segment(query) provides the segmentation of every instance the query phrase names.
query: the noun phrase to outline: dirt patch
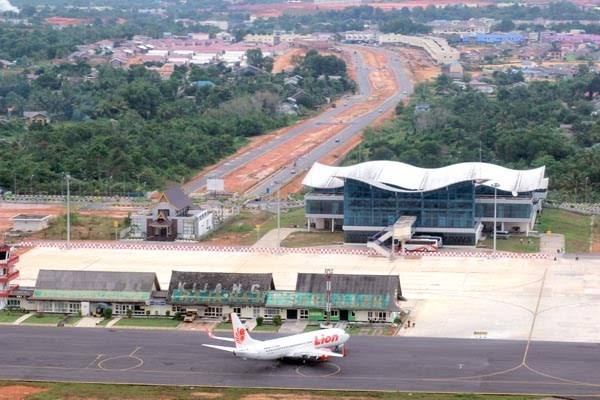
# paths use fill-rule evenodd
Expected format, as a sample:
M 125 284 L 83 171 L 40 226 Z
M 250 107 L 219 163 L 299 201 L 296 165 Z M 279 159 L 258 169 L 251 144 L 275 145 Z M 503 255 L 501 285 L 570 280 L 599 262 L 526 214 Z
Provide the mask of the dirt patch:
M 24 400 L 31 395 L 46 391 L 48 389 L 37 387 L 28 386 L 22 385 L 10 385 L 0 387 L 0 400 Z
M 272 72 L 275 74 L 293 69 L 294 67 L 293 61 L 295 57 L 305 56 L 307 49 L 301 48 L 292 48 L 276 58 L 274 62 Z
M 591 221 L 592 225 L 591 230 L 591 246 L 590 251 L 593 252 L 599 252 L 600 254 L 600 216 L 598 215 L 593 215 Z
M 189 394 L 191 395 L 190 396 L 194 398 L 209 399 L 217 399 L 222 397 L 223 396 L 219 393 L 201 392 L 193 392 Z
M 393 50 L 401 55 L 406 61 L 415 81 L 417 82 L 421 82 L 434 79 L 441 74 L 441 67 L 435 64 L 429 57 L 425 51 L 414 48 L 394 47 Z
M 297 400 L 327 400 L 332 398 L 326 395 L 296 394 L 291 394 L 275 393 L 271 394 L 265 393 L 263 394 L 254 394 L 246 395 L 239 398 L 245 400 L 286 400 L 290 399 Z M 336 396 L 335 399 L 346 400 L 369 400 L 373 397 L 344 396 Z

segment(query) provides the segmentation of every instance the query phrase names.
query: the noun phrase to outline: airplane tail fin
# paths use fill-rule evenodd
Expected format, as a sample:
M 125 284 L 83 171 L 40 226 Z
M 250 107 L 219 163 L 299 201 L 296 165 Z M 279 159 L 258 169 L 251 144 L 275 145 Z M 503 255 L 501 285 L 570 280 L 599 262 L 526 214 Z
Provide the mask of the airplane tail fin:
M 249 333 L 246 328 L 242 323 L 236 313 L 231 313 L 231 320 L 233 329 L 234 341 L 237 348 L 243 347 L 252 343 L 256 341 L 250 337 Z

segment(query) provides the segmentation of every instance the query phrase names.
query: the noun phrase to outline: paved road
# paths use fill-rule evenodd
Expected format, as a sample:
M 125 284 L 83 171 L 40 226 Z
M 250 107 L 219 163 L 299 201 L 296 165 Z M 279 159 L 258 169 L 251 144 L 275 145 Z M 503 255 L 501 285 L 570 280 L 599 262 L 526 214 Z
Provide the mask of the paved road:
M 256 158 L 307 131 L 331 122 L 340 114 L 353 105 L 362 103 L 372 95 L 372 89 L 368 80 L 370 69 L 366 67 L 360 53 L 355 53 L 350 49 L 345 50 L 351 52 L 357 71 L 358 93 L 343 101 L 349 106 L 341 106 L 329 109 L 319 115 L 292 128 L 285 134 L 243 154 L 219 166 L 200 178 L 187 183 L 185 187 L 186 191 L 191 192 L 197 191 L 206 185 L 207 177 L 223 177 Z M 412 84 L 409 79 L 406 69 L 402 66 L 397 54 L 395 54 L 389 67 L 393 68 L 400 85 L 401 91 L 392 96 L 379 108 L 356 119 L 351 125 L 335 136 L 339 139 L 337 143 L 333 137 L 297 161 L 296 169 L 297 173 L 309 168 L 316 161 L 360 132 L 374 121 L 380 114 L 379 110 L 385 111 L 395 106 L 404 95 L 403 92 L 412 92 Z M 282 184 L 294 178 L 295 174 L 291 174 L 291 168 L 287 168 L 271 177 L 249 191 L 248 195 L 258 196 L 266 193 L 267 189 L 274 190 Z
M 508 341 L 386 337 L 351 337 L 348 346 L 349 353 L 346 358 L 312 367 L 284 363 L 243 361 L 229 354 L 199 346 L 211 340 L 199 332 L 28 327 L 18 326 L 1 326 L 0 333 L 2 348 L 0 363 L 0 379 L 106 382 L 261 387 L 364 389 L 418 391 L 520 393 L 551 394 L 567 396 L 600 395 L 600 346 L 596 344 L 540 342 Z M 254 335 L 263 339 L 271 335 Z

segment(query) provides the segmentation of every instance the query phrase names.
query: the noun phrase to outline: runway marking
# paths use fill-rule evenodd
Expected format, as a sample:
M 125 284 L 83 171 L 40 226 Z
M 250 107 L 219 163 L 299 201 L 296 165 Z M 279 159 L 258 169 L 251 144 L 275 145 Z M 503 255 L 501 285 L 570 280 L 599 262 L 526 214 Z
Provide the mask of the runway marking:
M 321 375 L 308 375 L 301 372 L 301 368 L 304 366 L 300 366 L 295 369 L 295 372 L 300 376 L 310 378 L 324 378 L 336 375 L 340 373 L 341 371 L 341 367 L 337 364 L 330 362 L 329 362 L 325 365 L 330 365 L 336 367 L 335 371 L 332 372 L 327 374 Z
M 103 357 L 103 354 L 98 354 L 95 359 L 86 366 L 85 369 L 89 369 L 90 368 L 94 365 L 97 365 L 98 361 Z
M 127 355 L 115 356 L 104 359 L 97 363 L 97 368 L 106 371 L 119 371 L 121 372 L 128 371 L 142 367 L 144 363 L 143 359 L 134 354 L 142 348 L 138 345 L 132 352 Z M 127 359 L 125 358 L 130 358 L 138 362 L 136 364 L 126 368 L 109 368 L 102 366 L 107 362 L 122 359 Z

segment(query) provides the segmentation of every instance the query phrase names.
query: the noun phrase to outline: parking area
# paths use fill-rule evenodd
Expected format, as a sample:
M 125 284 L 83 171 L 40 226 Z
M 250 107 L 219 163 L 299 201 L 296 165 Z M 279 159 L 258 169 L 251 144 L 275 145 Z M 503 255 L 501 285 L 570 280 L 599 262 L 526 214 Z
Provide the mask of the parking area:
M 469 338 L 527 339 L 531 331 L 533 340 L 582 341 L 599 341 L 600 320 L 596 317 L 600 311 L 600 258 L 546 260 L 425 257 L 421 259 L 388 259 L 379 257 L 343 254 L 272 254 L 208 251 L 122 250 L 35 248 L 21 256 L 18 266 L 21 271 L 18 283 L 24 286 L 33 286 L 39 268 L 155 272 L 162 287 L 168 287 L 171 270 L 190 271 L 252 272 L 257 273 L 272 272 L 276 287 L 283 290 L 293 290 L 295 286 L 296 272 L 322 273 L 325 267 L 333 268 L 335 274 L 399 274 L 403 293 L 408 301 L 400 306 L 411 311 L 410 318 L 415 327 L 400 330 L 400 335 L 411 336 Z

